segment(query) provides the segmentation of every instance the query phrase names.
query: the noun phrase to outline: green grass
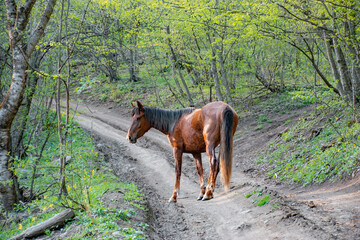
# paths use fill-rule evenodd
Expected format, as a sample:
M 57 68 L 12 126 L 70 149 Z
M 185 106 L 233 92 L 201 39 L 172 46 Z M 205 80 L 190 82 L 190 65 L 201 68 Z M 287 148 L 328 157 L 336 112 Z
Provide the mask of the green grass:
M 123 239 L 145 239 L 146 223 L 139 223 L 135 218 L 141 212 L 147 211 L 143 194 L 139 190 L 135 184 L 120 182 L 105 165 L 100 155 L 96 152 L 94 142 L 90 135 L 82 130 L 74 123 L 70 129 L 69 135 L 71 144 L 67 148 L 67 155 L 71 156 L 66 167 L 66 176 L 68 196 L 58 199 L 59 186 L 58 181 L 58 169 L 59 163 L 57 154 L 59 150 L 58 138 L 55 131 L 51 136 L 41 160 L 36 164 L 36 146 L 29 146 L 26 159 L 15 159 L 15 172 L 22 187 L 29 190 L 34 163 L 37 165 L 37 172 L 34 186 L 37 193 L 43 192 L 37 199 L 25 204 L 21 204 L 16 207 L 15 212 L 29 212 L 29 217 L 23 219 L 19 222 L 9 220 L 8 225 L 0 226 L 0 239 L 7 239 L 53 216 L 65 208 L 71 208 L 75 210 L 76 219 L 71 221 L 71 224 L 82 225 L 81 230 L 71 239 L 111 239 L 113 232 L 120 232 Z M 106 206 L 104 199 L 105 194 L 109 193 L 120 190 L 123 194 L 122 200 L 124 204 L 120 208 L 114 209 Z M 44 234 L 51 235 L 51 231 L 49 230 Z M 69 222 L 64 228 L 70 227 Z
M 266 122 L 270 123 L 273 121 L 269 119 L 268 119 L 266 115 L 265 114 L 261 115 L 258 119 L 258 122 L 265 123 Z
M 337 96 L 333 96 L 331 92 L 327 91 L 318 94 L 318 98 L 312 98 L 310 93 L 302 91 L 293 94 L 295 100 L 304 100 L 318 102 L 318 104 L 314 111 L 307 116 L 299 119 L 296 124 L 279 138 L 272 142 L 266 152 L 259 157 L 258 163 L 266 163 L 270 166 L 268 176 L 280 180 L 284 180 L 302 183 L 305 185 L 312 183 L 320 183 L 326 180 L 336 180 L 350 175 L 359 168 L 360 140 L 360 124 L 356 123 L 350 126 L 348 124 L 353 118 L 351 106 L 339 100 Z M 319 135 L 310 136 L 313 129 L 320 131 Z M 335 142 L 332 147 L 324 148 L 330 143 Z
M 255 104 L 255 110 L 269 112 L 279 113 L 284 114 L 292 110 L 298 109 L 307 106 L 312 103 L 309 99 L 299 99 L 293 100 L 294 94 L 298 94 L 298 91 L 294 91 L 293 90 L 289 91 L 286 91 L 278 93 L 271 94 L 264 96 L 260 99 L 254 100 Z M 259 118 L 259 121 L 267 122 L 268 120 L 265 114 L 263 117 L 262 114 Z
M 255 190 L 245 195 L 245 198 L 249 198 L 254 197 L 253 202 L 255 205 L 260 207 L 265 205 L 269 203 L 271 201 L 270 194 L 268 194 L 265 196 L 263 196 L 263 189 L 261 188 L 257 190 Z

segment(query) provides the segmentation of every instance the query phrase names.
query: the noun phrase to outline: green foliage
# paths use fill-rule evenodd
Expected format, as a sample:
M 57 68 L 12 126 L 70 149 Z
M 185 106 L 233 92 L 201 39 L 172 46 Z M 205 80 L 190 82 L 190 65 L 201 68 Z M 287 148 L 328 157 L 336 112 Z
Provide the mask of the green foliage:
M 245 198 L 249 198 L 254 197 L 253 202 L 255 205 L 260 207 L 265 205 L 269 203 L 271 199 L 269 194 L 265 196 L 263 196 L 263 189 L 257 189 L 259 190 L 255 190 L 245 195 Z
M 74 92 L 78 93 L 76 94 L 81 94 L 83 92 L 92 88 L 96 85 L 100 83 L 100 80 L 97 79 L 97 77 L 91 78 L 89 74 L 88 76 L 81 78 L 80 79 L 78 85 L 79 86 L 75 88 Z
M 271 94 L 264 96 L 255 100 L 255 107 L 254 105 L 255 111 L 263 112 L 262 111 L 268 112 L 272 112 L 284 114 L 288 111 L 291 110 L 295 110 L 309 105 L 310 103 L 311 102 L 307 102 L 300 98 L 295 98 L 294 96 L 296 92 L 295 93 L 291 90 L 287 90 L 289 91 L 278 92 L 280 93 Z M 268 118 L 265 114 L 261 114 L 258 119 L 258 122 L 268 122 Z
M 319 183 L 329 179 L 334 180 L 350 175 L 359 168 L 360 140 L 360 123 L 348 124 L 354 119 L 352 108 L 346 103 L 340 100 L 329 91 L 317 92 L 317 97 L 312 99 L 313 91 L 294 92 L 294 99 L 302 99 L 307 101 L 318 102 L 316 109 L 305 118 L 300 118 L 297 123 L 278 139 L 271 143 L 267 151 L 259 158 L 259 162 L 268 163 L 271 167 L 268 174 L 271 177 L 280 180 L 289 180 L 302 183 L 306 185 L 314 182 Z
M 264 122 L 262 123 L 266 122 L 270 122 L 272 121 L 268 119 L 266 115 L 261 115 L 258 119 L 259 122 Z
M 14 222 L 9 226 L 2 229 L 0 235 L 0 239 L 7 239 L 11 236 L 18 234 L 25 229 L 49 218 L 60 211 L 65 207 L 75 209 L 78 217 L 73 223 L 82 225 L 84 227 L 82 232 L 78 233 L 79 237 L 74 239 L 89 238 L 92 234 L 96 233 L 97 239 L 108 239 L 114 231 L 118 231 L 122 233 L 123 237 L 127 239 L 144 239 L 144 233 L 143 231 L 145 224 L 138 226 L 131 220 L 137 215 L 139 211 L 146 211 L 143 194 L 139 192 L 137 186 L 131 183 L 121 183 L 103 163 L 99 155 L 95 150 L 94 142 L 90 135 L 82 130 L 73 122 L 68 130 L 71 137 L 70 145 L 67 149 L 67 153 L 66 178 L 68 195 L 58 199 L 58 193 L 59 187 L 58 174 L 59 162 L 57 154 L 59 146 L 58 139 L 55 128 L 48 130 L 53 132 L 46 146 L 42 157 L 39 161 L 37 157 L 38 147 L 35 145 L 29 145 L 27 151 L 27 156 L 23 159 L 14 159 L 14 169 L 21 185 L 26 189 L 30 189 L 35 165 L 37 170 L 34 181 L 34 185 L 36 193 L 42 193 L 33 201 L 25 205 L 19 205 L 16 211 L 27 211 L 31 216 L 24 219 L 19 223 Z M 105 206 L 103 198 L 106 193 L 110 193 L 115 191 L 120 191 L 124 193 L 123 199 L 126 204 L 124 208 L 116 209 L 110 208 Z M 47 231 L 45 234 L 50 235 L 52 231 Z M 133 209 L 128 207 L 133 205 Z
M 260 130 L 264 128 L 264 125 L 263 124 L 259 124 L 256 126 L 256 130 Z
M 260 190 L 255 190 L 245 195 L 245 198 L 249 198 L 253 196 L 255 194 L 257 194 L 257 196 L 261 196 L 263 191 L 262 189 L 258 189 Z
M 271 199 L 270 200 L 270 196 L 269 194 L 260 199 L 256 205 L 259 206 L 263 206 L 269 203 Z

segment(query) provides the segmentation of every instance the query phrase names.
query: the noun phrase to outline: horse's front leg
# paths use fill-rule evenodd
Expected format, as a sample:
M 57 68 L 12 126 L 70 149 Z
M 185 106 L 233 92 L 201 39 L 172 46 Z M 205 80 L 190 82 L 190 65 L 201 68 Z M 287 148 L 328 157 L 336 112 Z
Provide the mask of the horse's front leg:
M 172 196 L 169 200 L 169 202 L 177 202 L 177 197 L 180 191 L 180 180 L 181 176 L 182 160 L 182 156 L 183 152 L 181 149 L 175 148 L 173 149 L 173 153 L 175 160 L 175 183 L 174 190 Z
M 200 184 L 200 193 L 197 199 L 198 200 L 202 200 L 203 197 L 205 193 L 205 187 L 203 177 L 203 171 L 202 162 L 201 153 L 194 153 L 193 155 L 197 170 L 198 176 L 199 176 Z

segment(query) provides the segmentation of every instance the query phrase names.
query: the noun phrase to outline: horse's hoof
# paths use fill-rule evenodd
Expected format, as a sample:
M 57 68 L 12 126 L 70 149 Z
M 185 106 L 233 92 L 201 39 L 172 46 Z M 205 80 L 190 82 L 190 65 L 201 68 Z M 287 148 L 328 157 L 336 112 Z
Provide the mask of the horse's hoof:
M 212 199 L 213 197 L 214 196 L 210 195 L 205 194 L 205 195 L 202 199 L 202 201 L 204 201 Z
M 175 198 L 171 197 L 168 201 L 169 203 L 173 202 L 176 203 L 177 201 Z
M 197 199 L 198 201 L 203 199 L 203 196 L 205 195 L 201 194 L 200 194 Z

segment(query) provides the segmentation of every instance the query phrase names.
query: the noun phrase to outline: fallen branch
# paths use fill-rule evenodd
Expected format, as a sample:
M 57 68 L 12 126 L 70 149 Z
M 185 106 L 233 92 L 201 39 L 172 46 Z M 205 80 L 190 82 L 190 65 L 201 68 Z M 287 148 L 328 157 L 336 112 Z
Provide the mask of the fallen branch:
M 324 151 L 329 148 L 333 147 L 336 143 L 336 141 L 334 141 L 328 144 L 322 145 L 321 147 L 321 151 Z
M 288 128 L 287 128 L 282 131 L 283 132 L 278 133 L 277 137 L 280 137 L 290 129 Z
M 29 228 L 20 234 L 11 238 L 11 240 L 17 240 L 36 237 L 44 233 L 46 229 L 51 229 L 59 227 L 64 225 L 65 221 L 66 220 L 74 217 L 75 215 L 73 210 L 71 209 L 65 209 L 65 210 L 57 214 L 51 218 L 47 220 Z

